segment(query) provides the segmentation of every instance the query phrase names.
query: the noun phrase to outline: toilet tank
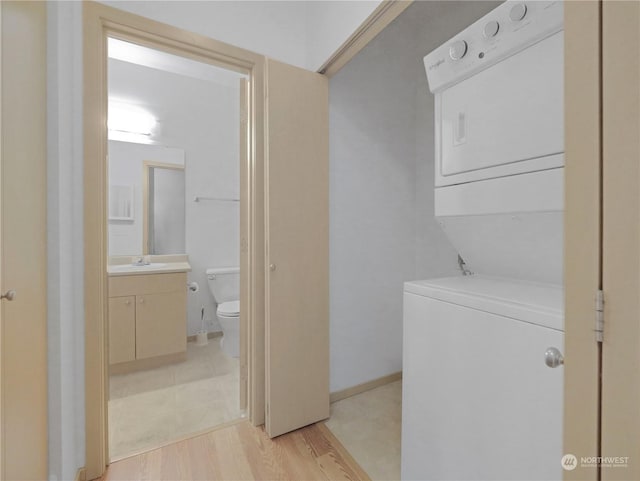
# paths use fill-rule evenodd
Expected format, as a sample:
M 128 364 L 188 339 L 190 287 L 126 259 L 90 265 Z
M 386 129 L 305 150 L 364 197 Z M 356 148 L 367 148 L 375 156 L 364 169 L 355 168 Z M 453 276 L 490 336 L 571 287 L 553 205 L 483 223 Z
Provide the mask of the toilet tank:
M 239 300 L 239 291 L 240 271 L 239 267 L 216 267 L 206 269 L 207 277 L 209 288 L 217 304 L 229 301 Z

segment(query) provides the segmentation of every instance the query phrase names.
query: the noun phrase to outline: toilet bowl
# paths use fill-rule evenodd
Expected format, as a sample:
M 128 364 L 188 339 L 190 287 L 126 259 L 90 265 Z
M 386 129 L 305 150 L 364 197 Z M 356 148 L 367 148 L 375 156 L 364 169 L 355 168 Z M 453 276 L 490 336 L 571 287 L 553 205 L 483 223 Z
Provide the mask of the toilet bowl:
M 240 310 L 239 301 L 229 301 L 218 305 L 216 313 L 219 322 L 222 328 L 223 334 L 220 344 L 223 351 L 228 355 L 235 358 L 239 357 L 239 347 L 240 343 L 239 336 L 240 329 L 239 318 L 239 312 Z
M 239 279 L 240 275 L 238 267 L 219 267 L 215 268 L 208 268 L 206 271 L 209 288 L 218 306 L 216 312 L 216 316 L 221 326 L 223 333 L 221 344 L 222 351 L 232 357 L 239 357 L 240 343 L 239 333 L 240 329 L 239 316 L 240 309 L 239 304 Z

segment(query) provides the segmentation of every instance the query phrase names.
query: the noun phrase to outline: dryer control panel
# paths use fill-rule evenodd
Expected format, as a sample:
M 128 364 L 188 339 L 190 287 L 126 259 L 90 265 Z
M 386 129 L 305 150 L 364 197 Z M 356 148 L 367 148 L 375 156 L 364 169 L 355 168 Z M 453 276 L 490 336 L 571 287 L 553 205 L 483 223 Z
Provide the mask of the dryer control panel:
M 434 93 L 441 91 L 481 71 L 563 29 L 563 1 L 529 1 L 509 0 L 424 57 L 424 63 L 430 89 Z

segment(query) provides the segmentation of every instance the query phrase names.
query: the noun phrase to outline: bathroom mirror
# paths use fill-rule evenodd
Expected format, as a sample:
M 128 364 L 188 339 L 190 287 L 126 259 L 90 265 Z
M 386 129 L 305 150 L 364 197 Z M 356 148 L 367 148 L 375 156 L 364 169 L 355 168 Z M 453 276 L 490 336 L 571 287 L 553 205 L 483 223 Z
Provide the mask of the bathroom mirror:
M 149 161 L 145 161 L 143 176 L 143 254 L 158 255 L 182 253 L 186 252 L 185 239 L 185 176 L 184 166 Z
M 186 254 L 185 200 L 185 151 L 180 148 L 120 141 L 109 140 L 108 187 L 108 256 L 139 256 L 149 254 Z

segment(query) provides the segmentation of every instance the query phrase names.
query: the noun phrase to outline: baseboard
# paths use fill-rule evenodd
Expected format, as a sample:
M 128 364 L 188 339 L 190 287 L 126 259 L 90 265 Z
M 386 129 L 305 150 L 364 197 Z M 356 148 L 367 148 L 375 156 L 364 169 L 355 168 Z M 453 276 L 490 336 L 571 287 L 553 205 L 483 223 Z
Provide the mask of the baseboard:
M 222 331 L 216 331 L 214 332 L 208 332 L 207 339 L 212 339 L 222 337 L 223 333 Z M 187 337 L 187 342 L 196 342 L 197 338 L 197 336 L 196 335 L 192 335 Z
M 86 468 L 82 467 L 78 469 L 74 481 L 86 481 Z
M 330 394 L 330 402 L 333 403 L 341 400 L 376 388 L 402 379 L 402 371 L 400 371 L 395 373 L 372 380 L 346 389 L 334 392 Z

